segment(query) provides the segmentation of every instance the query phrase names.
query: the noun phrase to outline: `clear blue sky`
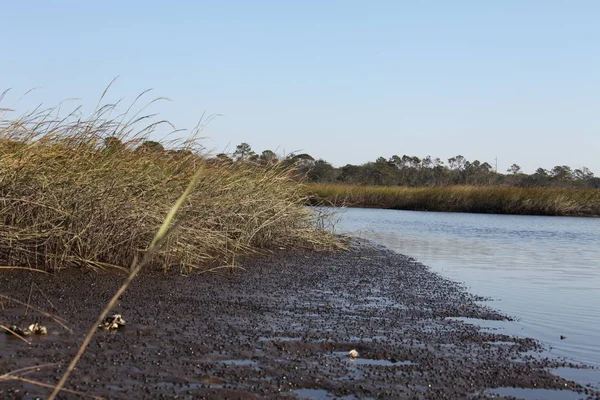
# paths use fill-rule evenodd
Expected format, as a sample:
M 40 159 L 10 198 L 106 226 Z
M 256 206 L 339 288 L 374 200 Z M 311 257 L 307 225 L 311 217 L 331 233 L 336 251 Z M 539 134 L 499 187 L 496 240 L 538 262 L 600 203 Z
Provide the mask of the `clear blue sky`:
M 22 112 L 42 101 L 48 106 L 70 97 L 81 97 L 84 105 L 94 105 L 111 79 L 120 76 L 108 99 L 124 98 L 127 103 L 144 89 L 154 88 L 153 96 L 166 95 L 174 101 L 153 108 L 180 128 L 193 128 L 202 113 L 224 114 L 206 128 L 206 146 L 219 151 L 245 141 L 256 150 L 272 149 L 278 152 L 300 150 L 339 166 L 403 154 L 447 158 L 457 155 L 492 163 L 497 156 L 499 171 L 517 163 L 530 173 L 536 168 L 567 164 L 574 168 L 586 166 L 600 176 L 600 1 L 346 1 L 220 1 L 2 1 L 1 10 L 2 61 L 0 65 L 0 88 L 13 88 L 12 100 L 32 87 L 41 87 L 16 106 Z

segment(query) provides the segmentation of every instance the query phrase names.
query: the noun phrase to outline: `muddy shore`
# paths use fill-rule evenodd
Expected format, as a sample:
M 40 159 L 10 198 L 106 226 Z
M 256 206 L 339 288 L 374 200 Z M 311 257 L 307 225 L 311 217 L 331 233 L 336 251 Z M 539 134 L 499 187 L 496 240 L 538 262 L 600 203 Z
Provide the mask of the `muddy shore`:
M 484 306 L 459 285 L 437 275 L 415 260 L 362 242 L 355 242 L 349 252 L 330 254 L 287 252 L 245 261 L 236 273 L 210 273 L 185 277 L 178 274 L 143 273 L 121 299 L 115 311 L 123 315 L 127 324 L 117 332 L 99 331 L 65 387 L 105 398 L 220 398 L 243 399 L 268 398 L 391 398 L 422 399 L 505 398 L 489 389 L 506 387 L 560 389 L 566 398 L 598 398 L 599 392 L 549 373 L 548 368 L 574 366 L 538 356 L 541 347 L 535 340 L 505 336 L 449 317 L 465 317 L 498 320 L 507 318 Z M 98 314 L 125 277 L 115 272 L 67 271 L 50 276 L 20 270 L 0 271 L 0 293 L 27 302 L 31 291 L 31 304 L 66 319 L 71 331 L 38 314 L 13 302 L 1 299 L 0 325 L 24 325 L 39 321 L 49 328 L 48 336 L 30 336 L 30 346 L 11 335 L 0 335 L 0 375 L 25 367 L 53 363 L 25 376 L 49 384 L 56 383 Z M 14 380 L 0 382 L 0 399 L 32 399 L 49 395 L 49 389 Z M 347 352 L 356 349 L 360 356 L 352 361 Z M 80 398 L 70 394 L 62 394 L 60 398 Z

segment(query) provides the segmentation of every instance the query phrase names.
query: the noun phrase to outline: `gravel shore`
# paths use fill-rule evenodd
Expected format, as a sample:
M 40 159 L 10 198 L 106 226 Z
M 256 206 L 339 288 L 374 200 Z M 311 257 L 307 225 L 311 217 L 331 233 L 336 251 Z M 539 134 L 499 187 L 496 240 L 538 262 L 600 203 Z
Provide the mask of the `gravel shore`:
M 235 273 L 209 273 L 186 276 L 148 272 L 142 274 L 122 297 L 115 312 L 123 315 L 127 325 L 115 332 L 99 331 L 65 387 L 105 398 L 220 398 L 243 399 L 266 398 L 389 398 L 424 399 L 505 398 L 489 389 L 506 387 L 560 389 L 565 398 L 597 398 L 600 393 L 549 373 L 548 368 L 569 365 L 539 357 L 540 345 L 532 339 L 509 337 L 448 317 L 463 317 L 498 320 L 507 318 L 486 307 L 457 283 L 446 280 L 415 260 L 363 242 L 354 241 L 349 252 L 326 254 L 303 252 L 283 252 L 246 261 Z M 101 309 L 125 278 L 117 272 L 66 271 L 50 276 L 20 270 L 0 271 L 0 294 L 27 302 L 31 291 L 31 304 L 65 319 L 72 332 L 30 309 L 25 317 L 25 307 L 1 298 L 2 311 L 0 324 L 25 326 L 40 321 L 50 331 L 44 336 L 30 336 L 31 346 L 11 335 L 0 335 L 0 375 L 21 368 L 51 363 L 56 364 L 27 374 L 27 378 L 51 384 L 56 383 Z M 19 381 L 0 381 L 0 399 L 44 398 L 51 390 Z M 360 355 L 352 360 L 347 353 L 355 349 Z M 60 398 L 80 398 L 65 393 Z

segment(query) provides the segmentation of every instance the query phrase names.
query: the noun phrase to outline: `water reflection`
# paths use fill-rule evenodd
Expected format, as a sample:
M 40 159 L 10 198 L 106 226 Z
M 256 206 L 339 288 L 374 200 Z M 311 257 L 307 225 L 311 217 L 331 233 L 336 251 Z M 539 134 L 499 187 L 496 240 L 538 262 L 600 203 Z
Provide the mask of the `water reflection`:
M 398 252 L 415 258 L 447 277 L 464 283 L 471 292 L 497 300 L 489 305 L 518 319 L 525 335 L 536 338 L 550 345 L 554 355 L 600 366 L 600 219 L 420 212 L 347 208 L 341 213 L 337 230 L 372 240 Z M 568 337 L 561 341 L 561 335 Z

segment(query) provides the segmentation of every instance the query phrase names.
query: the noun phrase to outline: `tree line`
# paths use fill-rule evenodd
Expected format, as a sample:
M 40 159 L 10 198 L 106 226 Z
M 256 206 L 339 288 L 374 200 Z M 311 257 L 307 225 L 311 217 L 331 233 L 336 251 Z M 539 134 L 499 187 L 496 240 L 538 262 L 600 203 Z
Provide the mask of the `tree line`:
M 296 170 L 298 178 L 314 183 L 340 183 L 356 185 L 393 186 L 407 186 L 411 187 L 464 185 L 489 186 L 506 185 L 525 187 L 559 187 L 600 188 L 600 180 L 586 167 L 575 169 L 565 165 L 557 165 L 550 169 L 539 168 L 532 174 L 523 173 L 519 165 L 513 164 L 504 172 L 497 171 L 490 163 L 477 160 L 471 161 L 460 155 L 443 160 L 429 156 L 422 157 L 403 155 L 394 155 L 388 158 L 380 157 L 373 161 L 358 165 L 348 164 L 338 168 L 323 159 L 316 159 L 306 153 L 292 153 L 281 157 L 272 150 L 265 150 L 260 153 L 255 152 L 248 143 L 240 143 L 232 154 L 220 153 L 214 157 L 215 162 L 242 162 L 259 166 L 280 164 L 284 167 L 292 167 Z M 134 150 L 139 151 L 156 151 L 176 154 L 191 152 L 188 150 L 166 150 L 159 142 L 145 141 Z M 119 149 L 124 146 L 118 138 L 110 137 L 104 141 L 105 149 Z
M 585 187 L 600 188 L 600 180 L 586 167 L 575 169 L 565 165 L 557 165 L 550 169 L 539 168 L 532 174 L 525 174 L 519 165 L 513 164 L 504 172 L 497 171 L 490 163 L 477 160 L 467 160 L 464 156 L 460 155 L 443 160 L 429 156 L 422 157 L 403 155 L 394 155 L 388 158 L 380 157 L 373 161 L 358 165 L 348 164 L 338 168 L 323 159 L 316 159 L 307 153 L 298 154 L 294 153 L 281 157 L 271 150 L 266 150 L 259 154 L 253 151 L 249 143 L 240 143 L 232 154 L 218 154 L 216 158 L 233 162 L 245 162 L 263 164 L 281 163 L 285 166 L 294 166 L 300 175 L 310 182 L 317 183 L 341 183 L 358 185 L 407 186 L 415 187 L 425 186 L 475 185 L 479 186 L 492 185 L 509 185 L 523 187 Z

